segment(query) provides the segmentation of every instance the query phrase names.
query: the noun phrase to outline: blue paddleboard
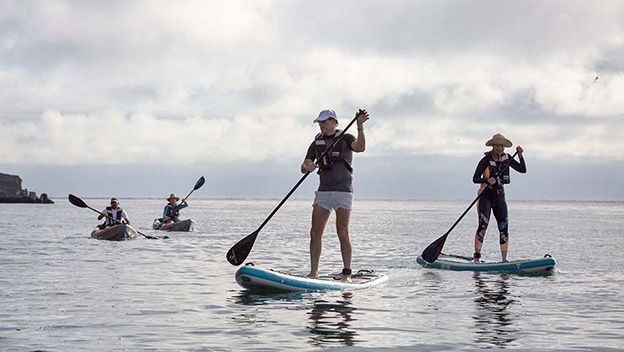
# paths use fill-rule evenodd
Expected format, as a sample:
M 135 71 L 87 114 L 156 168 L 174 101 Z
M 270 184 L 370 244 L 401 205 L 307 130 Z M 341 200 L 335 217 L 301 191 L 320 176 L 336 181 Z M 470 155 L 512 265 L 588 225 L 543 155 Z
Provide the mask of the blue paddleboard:
M 432 268 L 459 271 L 488 272 L 506 272 L 529 273 L 545 273 L 552 272 L 557 262 L 550 255 L 546 255 L 542 258 L 511 261 L 505 263 L 482 259 L 480 264 L 475 264 L 472 258 L 446 254 L 442 253 L 433 263 L 428 263 L 419 255 L 416 262 L 426 268 Z
M 370 288 L 388 283 L 388 276 L 376 273 L 371 270 L 361 270 L 352 276 L 351 282 L 343 282 L 334 278 L 339 274 L 322 276 L 317 279 L 312 279 L 304 276 L 291 274 L 277 271 L 270 269 L 264 269 L 256 267 L 252 264 L 248 264 L 239 268 L 235 275 L 236 280 L 239 285 L 245 288 L 252 289 L 252 288 L 259 289 L 293 291 L 319 291 L 342 290 L 349 290 Z

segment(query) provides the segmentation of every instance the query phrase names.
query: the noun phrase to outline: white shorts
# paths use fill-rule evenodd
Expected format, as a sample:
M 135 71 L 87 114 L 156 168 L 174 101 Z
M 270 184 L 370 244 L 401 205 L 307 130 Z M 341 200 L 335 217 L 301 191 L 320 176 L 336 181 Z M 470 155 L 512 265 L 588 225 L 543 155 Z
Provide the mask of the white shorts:
M 315 191 L 315 198 L 312 206 L 318 205 L 323 208 L 331 212 L 333 208 L 333 210 L 343 209 L 350 210 L 352 209 L 353 199 L 353 192 L 323 191 Z

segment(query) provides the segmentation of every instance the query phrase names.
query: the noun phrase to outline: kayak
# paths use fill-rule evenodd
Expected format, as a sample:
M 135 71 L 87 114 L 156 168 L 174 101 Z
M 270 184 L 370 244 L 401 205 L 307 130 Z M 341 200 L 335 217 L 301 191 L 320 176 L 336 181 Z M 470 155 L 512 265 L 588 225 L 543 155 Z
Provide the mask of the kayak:
M 196 223 L 194 220 L 190 219 L 182 220 L 176 223 L 169 223 L 163 224 L 159 219 L 155 219 L 153 223 L 153 229 L 156 230 L 170 231 L 185 232 L 190 232 L 195 231 L 195 227 Z
M 442 253 L 433 263 L 428 263 L 419 255 L 416 262 L 426 268 L 432 268 L 459 271 L 488 272 L 506 272 L 529 273 L 545 273 L 552 272 L 556 264 L 556 260 L 547 254 L 543 258 L 533 259 L 519 260 L 507 262 L 499 262 L 488 260 L 483 260 L 478 264 L 474 263 L 473 258 Z
M 388 283 L 388 277 L 383 274 L 378 274 L 370 270 L 360 270 L 351 277 L 352 282 L 343 282 L 337 278 L 340 274 L 320 276 L 318 279 L 313 279 L 303 276 L 281 272 L 270 269 L 256 268 L 252 262 L 238 269 L 235 275 L 236 280 L 239 285 L 248 289 L 258 289 L 288 291 L 319 291 L 342 290 L 349 290 L 370 288 Z
M 129 225 L 125 224 L 120 224 L 102 229 L 97 228 L 91 232 L 91 237 L 100 240 L 119 241 L 137 239 L 138 235 L 137 231 Z

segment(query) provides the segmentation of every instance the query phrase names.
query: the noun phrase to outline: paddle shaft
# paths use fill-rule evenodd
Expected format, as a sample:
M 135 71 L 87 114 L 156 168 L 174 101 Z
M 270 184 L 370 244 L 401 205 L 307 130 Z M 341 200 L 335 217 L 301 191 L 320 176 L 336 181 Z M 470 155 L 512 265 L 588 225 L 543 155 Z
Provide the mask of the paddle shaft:
M 264 221 L 255 232 L 259 232 L 268 222 L 281 207 L 289 198 L 300 185 L 308 176 L 312 172 L 307 171 L 295 185 L 281 201 L 276 207 Z M 352 124 L 356 122 L 358 117 L 360 116 L 359 110 L 357 114 L 346 127 L 341 131 L 340 135 L 336 138 L 334 140 L 326 150 L 317 158 L 317 162 L 327 155 L 333 148 L 343 137 L 346 132 Z
M 479 194 L 472 202 L 469 206 L 462 214 L 446 233 L 445 236 L 449 234 L 462 219 L 480 198 L 483 193 L 485 193 L 485 189 L 484 191 L 479 193 Z M 509 160 L 505 167 L 498 172 L 495 176 L 496 178 L 500 177 L 505 170 L 509 167 L 511 162 L 518 152 L 515 152 Z

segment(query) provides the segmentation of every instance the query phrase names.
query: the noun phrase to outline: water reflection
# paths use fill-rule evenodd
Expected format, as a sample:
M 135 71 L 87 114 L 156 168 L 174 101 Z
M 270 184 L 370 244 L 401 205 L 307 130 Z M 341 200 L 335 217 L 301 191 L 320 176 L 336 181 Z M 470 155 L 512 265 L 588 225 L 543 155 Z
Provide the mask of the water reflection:
M 475 273 L 474 276 L 476 291 L 479 297 L 475 298 L 476 308 L 476 312 L 473 318 L 475 322 L 476 332 L 476 342 L 503 348 L 515 340 L 514 334 L 519 329 L 514 329 L 513 324 L 514 322 L 508 308 L 514 304 L 517 300 L 510 298 L 509 283 L 509 276 L 504 274 L 497 276 L 491 276 L 483 277 L 480 273 Z
M 307 310 L 308 320 L 306 328 L 310 335 L 308 343 L 316 347 L 354 346 L 357 341 L 358 333 L 350 327 L 354 319 L 353 314 L 357 309 L 352 306 L 353 292 L 342 292 L 340 297 L 334 301 L 321 299 L 313 293 L 265 291 L 251 290 L 240 290 L 233 294 L 227 301 L 244 307 L 244 309 L 231 317 L 232 322 L 245 325 L 256 324 L 260 322 L 275 323 L 268 320 L 268 311 L 260 307 L 268 305 L 272 308 L 281 306 L 286 309 L 293 310 Z
M 358 333 L 354 330 L 350 328 L 351 322 L 355 320 L 351 314 L 357 309 L 351 306 L 352 292 L 342 292 L 342 298 L 333 303 L 321 299 L 313 301 L 313 306 L 309 314 L 309 320 L 308 331 L 313 334 L 310 336 L 309 343 L 316 347 L 326 347 L 338 345 L 345 346 L 354 346 Z
M 246 289 L 235 291 L 235 294 L 227 300 L 236 304 L 250 306 L 265 305 L 274 302 L 279 302 L 298 301 L 304 298 L 303 293 L 301 292 L 290 292 L 271 290 L 253 290 Z

